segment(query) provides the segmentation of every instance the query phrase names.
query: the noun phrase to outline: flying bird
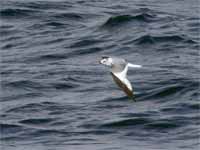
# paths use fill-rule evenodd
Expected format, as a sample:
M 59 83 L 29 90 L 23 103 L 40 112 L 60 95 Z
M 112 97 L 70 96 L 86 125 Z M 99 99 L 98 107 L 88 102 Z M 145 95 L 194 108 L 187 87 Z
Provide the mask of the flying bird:
M 102 64 L 111 67 L 111 74 L 113 78 L 113 79 L 120 88 L 126 93 L 129 98 L 134 99 L 133 90 L 133 89 L 130 82 L 127 78 L 127 72 L 129 67 L 135 68 L 139 68 L 143 67 L 141 65 L 137 65 L 135 64 L 129 63 L 124 59 L 116 57 L 102 56 L 101 61 L 100 59 L 100 64 Z

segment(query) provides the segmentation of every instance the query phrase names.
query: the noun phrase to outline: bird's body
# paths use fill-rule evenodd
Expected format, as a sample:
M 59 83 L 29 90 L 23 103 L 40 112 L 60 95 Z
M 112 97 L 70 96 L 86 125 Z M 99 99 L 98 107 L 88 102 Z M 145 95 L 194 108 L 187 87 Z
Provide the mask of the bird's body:
M 129 67 L 133 67 L 138 68 L 142 67 L 140 65 L 136 65 L 126 62 L 126 60 L 124 59 L 119 58 L 115 57 L 110 57 L 104 56 L 100 61 L 100 63 L 111 67 L 111 74 L 113 78 L 113 79 L 120 88 L 126 93 L 128 97 L 133 98 L 133 89 L 130 82 L 127 78 L 127 72 Z

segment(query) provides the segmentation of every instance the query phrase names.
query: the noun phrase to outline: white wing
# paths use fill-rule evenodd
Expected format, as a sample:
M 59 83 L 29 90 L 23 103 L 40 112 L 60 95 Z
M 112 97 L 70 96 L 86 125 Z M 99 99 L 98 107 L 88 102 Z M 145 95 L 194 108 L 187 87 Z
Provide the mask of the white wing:
M 125 68 L 122 72 L 114 73 L 113 73 L 116 77 L 120 79 L 128 88 L 128 89 L 132 91 L 132 87 L 130 82 L 127 78 L 128 65 L 127 64 Z
M 128 63 L 128 67 L 139 68 L 143 67 L 140 65 L 139 65 Z

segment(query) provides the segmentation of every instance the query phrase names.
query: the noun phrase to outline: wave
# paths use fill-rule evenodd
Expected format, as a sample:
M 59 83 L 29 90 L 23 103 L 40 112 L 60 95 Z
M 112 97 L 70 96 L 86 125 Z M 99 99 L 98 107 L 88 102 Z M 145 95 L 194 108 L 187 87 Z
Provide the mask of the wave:
M 68 57 L 64 54 L 45 54 L 47 55 L 42 55 L 38 57 L 30 59 L 32 60 L 30 61 L 39 60 L 47 61 L 50 60 L 56 60 L 65 59 Z
M 99 40 L 91 40 L 87 39 L 89 40 L 85 39 L 87 40 L 81 40 L 72 44 L 70 47 L 71 48 L 83 47 L 97 44 L 103 41 Z
M 40 90 L 48 90 L 52 89 L 59 90 L 64 90 L 69 89 L 76 88 L 78 85 L 74 83 L 71 83 L 71 81 L 65 81 L 61 82 L 61 81 L 45 83 L 41 84 L 40 83 L 26 80 L 22 80 L 20 81 L 16 81 L 4 83 L 3 82 L 2 87 L 7 88 L 12 88 L 23 89 L 29 92 L 30 93 L 27 93 L 20 96 L 27 96 L 27 98 L 30 94 L 34 97 L 34 95 L 37 96 L 41 96 Z M 17 94 L 16 97 L 21 95 L 19 94 Z
M 70 134 L 68 133 L 72 134 L 69 132 L 65 131 L 56 129 L 38 129 L 36 130 L 30 134 L 35 137 L 49 136 L 54 135 L 54 136 L 57 135 L 58 137 L 61 136 L 67 136 Z
M 169 120 L 170 121 L 166 120 L 164 121 L 157 121 L 146 125 L 145 128 L 150 129 L 154 129 L 158 130 L 165 129 L 171 129 L 176 128 L 181 126 L 181 125 L 174 122 L 172 122 Z
M 60 90 L 64 90 L 69 89 L 76 88 L 78 85 L 70 83 L 55 83 L 51 85 L 56 89 Z
M 27 9 L 23 9 L 15 8 L 17 9 L 11 8 L 6 8 L 8 9 L 3 9 L 0 11 L 1 17 L 6 19 L 13 18 L 17 19 L 30 16 L 33 16 L 33 14 L 38 13 L 39 13 L 38 11 Z
M 155 16 L 147 13 L 142 13 L 134 16 L 130 15 L 120 15 L 111 17 L 103 24 L 104 28 L 106 26 L 110 27 L 113 26 L 118 26 L 131 21 L 146 22 L 150 22 L 154 20 Z
M 6 135 L 10 133 L 13 134 L 11 133 L 15 133 L 19 131 L 23 130 L 23 127 L 19 125 L 6 123 L 1 123 L 0 125 L 1 133 L 2 135 Z
M 142 95 L 138 96 L 138 101 L 145 99 L 151 99 L 151 98 L 155 99 L 159 98 L 170 97 L 172 95 L 179 93 L 186 88 L 185 86 L 177 84 L 178 85 L 172 85 L 159 88 L 154 89 L 145 93 Z
M 58 18 L 63 19 L 70 19 L 78 21 L 76 20 L 79 19 L 77 20 L 82 19 L 84 18 L 82 17 L 81 14 L 70 12 L 66 13 L 60 13 L 54 16 L 57 20 Z
M 170 116 L 169 118 L 163 119 L 158 117 L 158 118 L 150 116 L 148 117 L 144 117 L 134 118 L 124 119 L 116 121 L 112 121 L 108 123 L 105 123 L 99 127 L 104 128 L 120 128 L 129 127 L 133 127 L 133 126 L 137 128 L 137 127 L 149 130 L 149 129 L 158 130 L 170 130 L 176 128 L 182 127 L 183 125 L 185 126 L 189 125 L 192 121 L 198 122 L 199 117 L 193 117 L 175 116 L 174 117 Z
M 166 130 L 170 129 L 179 128 L 183 126 L 185 127 L 193 122 L 193 123 L 196 122 L 194 123 L 199 123 L 199 116 L 193 116 L 195 117 L 191 116 L 170 116 L 169 118 L 163 119 L 158 119 L 151 123 L 145 125 L 145 128 L 148 129 L 162 130 Z
M 11 87 L 15 88 L 30 89 L 41 89 L 43 87 L 40 83 L 32 81 L 26 80 L 21 80 L 17 81 L 12 81 L 8 82 L 7 80 L 7 82 L 3 82 L 2 85 L 4 87 Z
M 44 104 L 42 103 L 31 103 L 24 105 L 15 107 L 13 108 L 8 109 L 6 112 L 7 113 L 22 113 L 31 112 L 35 112 L 39 110 L 44 108 Z
M 151 122 L 152 121 L 148 118 L 144 118 L 140 117 L 141 118 L 135 118 L 127 119 L 116 121 L 111 121 L 113 122 L 103 124 L 101 127 L 109 127 L 114 128 L 126 126 L 126 127 L 129 126 L 143 125 Z
M 179 92 L 185 88 L 184 86 L 180 85 L 173 85 L 175 86 L 170 86 L 162 88 L 156 89 L 155 93 L 154 91 L 153 93 L 153 97 L 162 97 L 171 95 L 176 93 Z
M 73 51 L 68 53 L 67 56 L 68 57 L 72 57 L 81 55 L 85 55 L 99 52 L 103 50 L 102 48 L 97 47 L 94 47 L 90 48 L 83 48 L 76 50 Z
M 46 109 L 51 110 L 51 108 L 58 109 L 59 111 L 62 107 L 63 109 L 63 106 L 59 105 L 59 103 L 44 101 L 45 102 L 37 103 L 31 103 L 20 106 L 19 106 L 12 108 L 11 108 L 6 111 L 6 113 L 26 113 L 31 112 L 29 113 L 36 112 L 37 112 L 41 110 L 45 110 Z
M 56 119 L 48 118 L 33 118 L 31 119 L 25 119 L 18 122 L 20 123 L 30 125 L 44 125 L 48 124 Z
M 62 53 L 44 54 L 43 55 L 30 57 L 24 60 L 25 63 L 30 62 L 47 61 L 54 61 L 59 60 L 57 61 L 64 59 L 70 58 L 76 56 L 84 55 L 92 53 L 96 53 L 102 51 L 103 51 L 103 49 L 95 46 L 96 47 L 88 47 L 95 44 L 100 43 L 100 41 L 90 40 L 82 40 L 84 41 L 77 42 L 71 45 L 70 48 L 74 48 L 75 50 L 67 52 Z M 61 39 L 52 40 L 52 41 L 45 42 L 45 44 L 53 44 L 62 42 L 66 39 L 61 38 Z M 81 49 L 78 48 L 82 47 L 81 48 Z M 87 48 L 84 48 L 85 47 Z
M 171 105 L 167 107 L 161 109 L 161 112 L 169 114 L 180 114 L 178 113 L 185 114 L 183 113 L 187 114 L 193 112 L 199 113 L 198 112 L 200 109 L 200 104 L 196 103 L 191 103 L 193 104 L 187 103 L 179 103 L 177 104 Z
M 61 9 L 63 10 L 67 8 L 71 8 L 73 6 L 68 2 L 61 2 L 61 0 L 58 4 L 58 2 L 50 1 L 37 1 L 33 2 L 34 1 L 30 2 L 22 3 L 18 2 L 17 6 L 21 7 L 25 7 L 29 9 L 33 9 L 38 11 L 39 10 L 48 10 L 53 9 L 53 10 L 57 9 Z
M 25 98 L 29 98 L 40 97 L 44 95 L 39 92 L 26 92 L 22 94 L 17 94 L 19 93 L 15 94 L 9 95 L 8 96 L 3 94 L 4 95 L 0 97 L 1 101 L 0 99 L 1 102 L 5 102 L 11 100 L 17 100 Z
M 132 41 L 128 42 L 127 41 L 127 45 L 129 43 L 134 43 L 138 45 L 148 44 L 152 44 L 166 42 L 173 42 L 175 43 L 180 42 L 195 43 L 196 43 L 196 42 L 181 35 L 161 36 L 160 36 L 144 35 Z
M 186 98 L 186 94 L 187 92 L 187 96 L 192 98 L 193 99 L 197 99 L 199 95 L 199 94 L 196 89 L 200 88 L 199 87 L 199 82 L 191 79 L 181 78 L 176 78 L 174 79 L 167 80 L 163 82 L 160 81 L 157 83 L 154 84 L 164 85 L 157 88 L 155 88 L 151 90 L 144 91 L 144 92 L 136 96 L 136 97 L 138 101 L 142 100 L 157 99 L 163 99 L 167 98 L 168 99 L 172 97 L 179 97 L 179 98 L 184 95 Z
M 61 28 L 59 27 L 64 27 L 66 25 L 63 23 L 58 22 L 52 21 L 47 23 L 43 26 L 48 26 L 57 27 Z

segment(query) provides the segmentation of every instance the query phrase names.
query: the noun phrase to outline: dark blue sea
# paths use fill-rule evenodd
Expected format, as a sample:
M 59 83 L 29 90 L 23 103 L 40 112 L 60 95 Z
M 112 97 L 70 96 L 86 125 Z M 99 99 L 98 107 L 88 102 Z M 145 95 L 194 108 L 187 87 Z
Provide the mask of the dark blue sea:
M 0 71 L 1 75 L 0 104 L 0 150 L 7 150 L 200 150 L 200 90 L 199 86 L 200 62 L 200 4 L 199 0 L 0 0 L 0 7 Z M 143 65 L 143 68 L 128 70 L 128 77 L 133 87 L 136 102 L 129 99 L 117 86 L 112 79 L 108 68 L 98 63 L 102 55 L 121 57 L 135 64 Z

